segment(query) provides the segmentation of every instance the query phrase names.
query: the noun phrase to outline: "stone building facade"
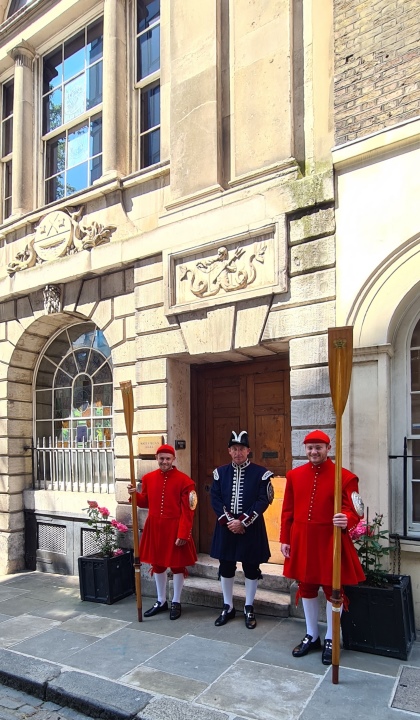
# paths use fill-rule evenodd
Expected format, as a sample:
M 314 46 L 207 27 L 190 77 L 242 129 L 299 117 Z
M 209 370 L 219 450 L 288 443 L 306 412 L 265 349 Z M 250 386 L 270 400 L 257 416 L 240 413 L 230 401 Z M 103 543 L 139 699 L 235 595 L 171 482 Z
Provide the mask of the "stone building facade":
M 371 516 L 376 512 L 384 514 L 387 528 L 401 536 L 401 571 L 411 575 L 418 627 L 420 615 L 420 502 L 418 394 L 418 338 L 420 313 L 419 256 L 418 174 L 420 129 L 420 46 L 418 41 L 420 26 L 417 3 L 406 0 L 391 2 L 360 3 L 338 1 L 334 3 L 335 61 L 334 112 L 336 145 L 333 150 L 336 195 L 337 325 L 354 325 L 354 365 L 347 419 L 348 444 L 345 459 L 363 479 L 363 494 Z

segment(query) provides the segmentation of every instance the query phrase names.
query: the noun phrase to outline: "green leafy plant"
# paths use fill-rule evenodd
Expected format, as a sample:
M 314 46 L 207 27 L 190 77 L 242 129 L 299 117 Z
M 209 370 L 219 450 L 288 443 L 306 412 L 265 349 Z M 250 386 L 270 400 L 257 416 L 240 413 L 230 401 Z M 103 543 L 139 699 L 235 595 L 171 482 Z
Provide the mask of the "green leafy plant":
M 110 520 L 110 511 L 105 507 L 100 507 L 96 501 L 88 501 L 88 508 L 85 508 L 88 514 L 87 524 L 92 527 L 95 534 L 95 539 L 99 549 L 99 554 L 104 557 L 110 557 L 123 554 L 124 550 L 118 547 L 118 533 L 127 533 L 128 527 L 114 519 Z
M 355 528 L 349 533 L 354 543 L 362 566 L 366 577 L 365 584 L 375 586 L 383 586 L 388 584 L 387 576 L 389 571 L 383 567 L 383 560 L 388 557 L 391 549 L 388 543 L 389 539 L 389 531 L 382 529 L 383 521 L 383 515 L 376 513 L 374 519 L 369 523 L 368 512 L 366 520 L 361 520 Z

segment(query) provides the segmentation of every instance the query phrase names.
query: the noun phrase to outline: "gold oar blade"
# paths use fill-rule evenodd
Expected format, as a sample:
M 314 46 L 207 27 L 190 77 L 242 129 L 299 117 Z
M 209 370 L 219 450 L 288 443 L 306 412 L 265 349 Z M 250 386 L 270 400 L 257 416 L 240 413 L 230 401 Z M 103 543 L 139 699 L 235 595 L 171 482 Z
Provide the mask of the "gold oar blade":
M 332 401 L 336 415 L 342 415 L 346 405 L 350 387 L 352 369 L 353 347 L 353 326 L 342 326 L 344 327 L 328 328 L 328 356 L 330 384 Z

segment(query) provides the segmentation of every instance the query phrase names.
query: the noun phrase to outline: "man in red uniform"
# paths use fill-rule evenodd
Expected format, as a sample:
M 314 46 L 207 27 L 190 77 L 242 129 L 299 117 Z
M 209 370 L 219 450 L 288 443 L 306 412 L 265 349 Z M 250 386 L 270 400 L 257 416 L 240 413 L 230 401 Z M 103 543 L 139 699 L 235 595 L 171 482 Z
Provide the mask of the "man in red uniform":
M 322 656 L 322 663 L 329 666 L 332 661 L 332 604 L 330 600 L 332 591 L 333 527 L 338 525 L 342 530 L 341 559 L 341 579 L 343 584 L 355 584 L 362 582 L 365 578 L 358 556 L 348 532 L 354 528 L 363 516 L 363 504 L 358 493 L 358 478 L 348 470 L 342 468 L 342 512 L 334 515 L 335 466 L 327 456 L 331 448 L 329 436 L 317 429 L 307 435 L 303 441 L 309 462 L 288 472 L 282 512 L 280 539 L 282 552 L 285 557 L 284 576 L 298 580 L 299 586 L 298 594 L 302 599 L 308 633 L 292 651 L 293 657 L 302 657 L 311 651 L 321 649 L 318 627 L 318 588 L 322 586 L 327 599 L 327 627 Z
M 185 577 L 187 573 L 186 566 L 195 564 L 197 557 L 194 542 L 191 535 L 195 508 L 197 504 L 197 498 L 194 481 L 174 466 L 175 456 L 174 448 L 169 445 L 161 445 L 156 452 L 158 469 L 143 476 L 141 493 L 128 485 L 130 495 L 136 492 L 137 506 L 149 510 L 141 538 L 139 552 L 140 562 L 151 563 L 157 590 L 157 600 L 153 606 L 143 614 L 147 618 L 168 610 L 168 604 L 166 600 L 167 568 L 171 568 L 173 575 L 173 596 L 170 613 L 170 620 L 177 620 L 181 614 L 180 599 Z

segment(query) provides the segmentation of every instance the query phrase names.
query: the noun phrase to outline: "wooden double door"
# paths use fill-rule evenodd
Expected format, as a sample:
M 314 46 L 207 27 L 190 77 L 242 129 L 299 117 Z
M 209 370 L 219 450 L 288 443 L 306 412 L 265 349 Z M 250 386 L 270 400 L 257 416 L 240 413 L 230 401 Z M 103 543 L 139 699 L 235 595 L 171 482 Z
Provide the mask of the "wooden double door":
M 291 465 L 290 410 L 289 370 L 288 360 L 277 359 L 225 365 L 195 366 L 192 373 L 192 475 L 197 484 L 198 494 L 197 524 L 195 536 L 199 552 L 209 553 L 215 522 L 215 515 L 210 503 L 210 491 L 215 467 L 230 462 L 227 446 L 232 431 L 248 430 L 253 461 L 271 470 L 275 476 L 284 476 Z

